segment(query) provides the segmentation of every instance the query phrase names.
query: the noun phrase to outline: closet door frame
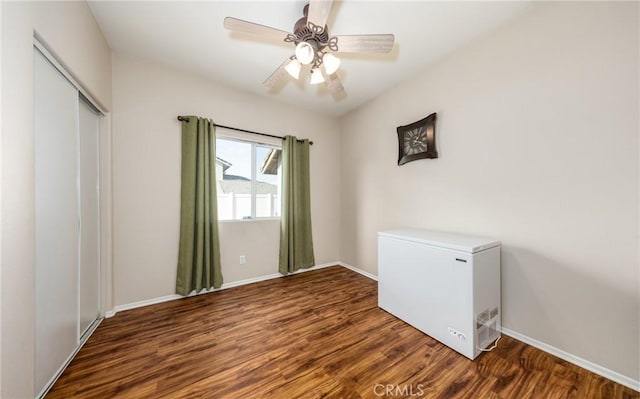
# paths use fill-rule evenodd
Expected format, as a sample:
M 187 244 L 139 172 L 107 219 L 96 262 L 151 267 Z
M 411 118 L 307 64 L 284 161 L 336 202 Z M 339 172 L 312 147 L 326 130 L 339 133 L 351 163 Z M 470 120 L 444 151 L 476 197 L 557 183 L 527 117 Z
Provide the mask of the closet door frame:
M 88 327 L 84 333 L 80 330 L 80 279 L 78 278 L 77 295 L 78 302 L 77 325 L 77 346 L 67 359 L 44 387 L 35 387 L 39 397 L 44 397 L 72 359 L 104 318 L 113 316 L 112 281 L 112 240 L 111 235 L 112 231 L 111 216 L 112 218 L 111 199 L 111 115 L 78 81 L 65 67 L 55 54 L 40 36 L 34 31 L 33 50 L 35 55 L 36 51 L 43 55 L 46 60 L 78 91 L 78 103 L 84 100 L 90 104 L 98 114 L 97 151 L 98 163 L 98 233 L 99 252 L 98 289 L 98 312 L 96 320 Z M 78 277 L 80 272 L 80 235 L 78 234 Z M 80 202 L 80 188 L 78 179 L 77 196 Z M 80 211 L 78 217 L 78 233 L 80 232 Z M 80 143 L 79 131 L 77 131 L 78 151 Z M 80 159 L 78 158 L 78 169 Z
M 100 165 L 99 142 L 100 133 L 99 126 L 99 121 L 102 115 L 93 105 L 90 100 L 86 99 L 82 94 L 78 92 L 78 163 L 77 176 L 79 183 L 78 192 L 79 214 L 79 246 L 78 257 L 79 261 L 78 276 L 78 343 L 91 333 L 93 325 L 102 317 L 100 302 L 101 295 L 100 278 L 100 209 L 101 205 L 100 196 L 100 176 L 99 169 Z M 95 290 L 91 305 L 93 314 L 89 323 L 85 325 L 84 314 L 87 298 L 83 295 L 88 287 L 82 285 L 86 278 L 83 274 L 90 265 L 85 263 L 86 258 L 83 250 L 87 249 L 87 242 L 97 246 L 94 260 L 97 264 L 97 270 L 94 270 L 95 274 L 91 289 Z M 90 150 L 95 158 L 91 163 L 89 170 L 83 162 L 86 147 L 86 139 L 92 144 Z M 87 127 L 83 122 L 83 108 L 90 113 L 91 121 L 94 125 L 90 133 L 83 129 Z M 89 172 L 97 180 L 88 187 L 84 186 L 87 176 L 84 172 Z M 89 204 L 82 200 L 85 195 L 95 196 L 95 203 Z M 86 212 L 85 205 L 87 208 L 96 207 L 95 214 L 85 218 Z M 94 241 L 88 237 L 90 226 L 95 234 Z M 93 192 L 87 194 L 87 189 Z M 89 138 L 89 134 L 95 136 Z M 93 221 L 96 225 L 92 226 Z

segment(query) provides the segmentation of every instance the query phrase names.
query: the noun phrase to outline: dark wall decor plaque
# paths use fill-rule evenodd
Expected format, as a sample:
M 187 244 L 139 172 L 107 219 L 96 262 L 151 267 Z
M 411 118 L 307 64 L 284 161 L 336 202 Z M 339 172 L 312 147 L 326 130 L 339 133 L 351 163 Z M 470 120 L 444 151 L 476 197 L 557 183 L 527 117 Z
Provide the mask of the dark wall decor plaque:
M 398 165 L 402 165 L 408 162 L 419 159 L 430 158 L 437 158 L 438 156 L 435 144 L 435 129 L 436 113 L 433 113 L 425 118 L 411 124 L 397 127 L 399 155 L 398 158 Z

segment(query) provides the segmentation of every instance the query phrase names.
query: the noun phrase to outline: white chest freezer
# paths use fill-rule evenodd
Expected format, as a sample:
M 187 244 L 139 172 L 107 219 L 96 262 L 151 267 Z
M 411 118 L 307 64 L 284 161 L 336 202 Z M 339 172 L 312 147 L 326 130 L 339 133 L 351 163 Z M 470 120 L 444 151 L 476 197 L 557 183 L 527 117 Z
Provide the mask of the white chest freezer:
M 500 254 L 500 242 L 483 238 L 418 229 L 398 229 L 378 233 L 378 306 L 383 309 L 467 357 L 473 359 L 501 335 Z

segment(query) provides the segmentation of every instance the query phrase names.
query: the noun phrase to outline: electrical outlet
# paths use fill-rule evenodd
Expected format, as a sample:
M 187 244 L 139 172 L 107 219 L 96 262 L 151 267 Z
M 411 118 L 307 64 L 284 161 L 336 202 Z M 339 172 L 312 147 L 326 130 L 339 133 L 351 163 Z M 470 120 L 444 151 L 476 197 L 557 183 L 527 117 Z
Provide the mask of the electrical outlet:
M 241 255 L 239 261 L 240 264 L 242 265 L 246 263 L 246 257 L 243 255 Z

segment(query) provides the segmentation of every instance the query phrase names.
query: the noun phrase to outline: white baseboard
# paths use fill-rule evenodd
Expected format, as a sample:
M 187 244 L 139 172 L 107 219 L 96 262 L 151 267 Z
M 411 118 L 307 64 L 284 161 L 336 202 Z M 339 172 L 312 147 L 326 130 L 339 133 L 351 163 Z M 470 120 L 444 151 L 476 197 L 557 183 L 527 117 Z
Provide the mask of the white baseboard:
M 210 292 L 222 290 L 235 287 L 253 283 L 272 279 L 282 277 L 282 275 L 278 273 L 267 275 L 241 280 L 228 283 L 223 283 L 221 287 L 217 290 L 211 290 L 206 292 Z
M 640 381 L 638 381 L 584 359 L 540 341 L 515 331 L 502 327 L 502 332 L 507 335 L 534 347 L 590 371 L 634 390 L 640 391 Z
M 217 291 L 230 288 L 244 285 L 276 278 L 285 277 L 279 273 L 273 273 L 275 274 L 266 275 L 232 282 L 223 284 Z M 331 263 L 326 263 L 313 266 L 309 268 L 296 270 L 295 272 L 289 274 L 297 274 L 320 269 L 333 266 L 339 265 L 339 262 L 333 262 Z M 213 292 L 213 290 L 207 292 Z
M 378 277 L 368 272 L 343 262 L 337 262 L 337 264 L 357 273 L 358 273 L 373 280 L 378 281 Z
M 300 269 L 290 274 L 296 274 L 320 269 L 328 267 L 340 265 L 340 262 L 336 261 L 334 262 L 326 263 L 312 266 L 312 267 L 305 269 Z
M 119 312 L 133 309 L 147 306 L 178 299 L 183 297 L 177 294 L 168 295 L 144 300 L 122 305 L 116 305 L 112 312 L 106 312 L 105 315 L 106 317 L 110 317 L 114 315 Z M 107 313 L 113 313 L 109 316 L 106 316 Z
M 105 317 L 108 318 L 112 317 L 118 312 L 124 311 L 147 306 L 183 298 L 183 296 L 176 294 L 172 294 L 164 296 L 153 298 L 117 306 L 112 310 L 105 312 Z M 273 274 L 260 276 L 242 280 L 227 283 L 223 283 L 219 289 L 205 290 L 195 293 L 190 294 L 189 296 L 199 295 L 244 285 L 267 280 L 283 277 L 283 275 L 279 273 L 275 273 Z M 297 274 L 320 269 L 332 266 L 341 265 L 340 262 L 333 262 L 316 265 L 305 269 L 300 269 L 290 274 Z

